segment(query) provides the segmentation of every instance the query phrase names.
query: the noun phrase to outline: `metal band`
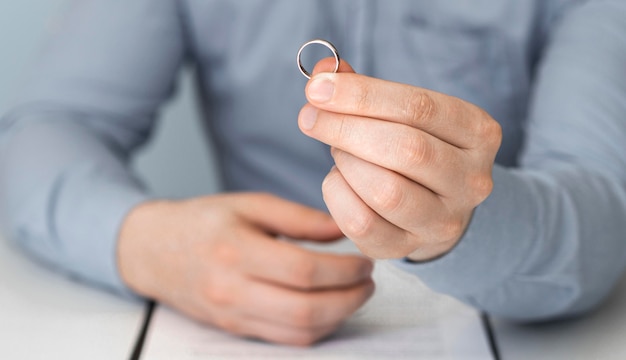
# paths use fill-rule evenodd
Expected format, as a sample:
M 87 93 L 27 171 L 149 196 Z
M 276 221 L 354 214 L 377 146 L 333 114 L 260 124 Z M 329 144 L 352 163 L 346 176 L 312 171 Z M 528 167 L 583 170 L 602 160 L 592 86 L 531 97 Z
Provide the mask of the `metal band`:
M 338 52 L 334 45 L 328 41 L 321 39 L 315 39 L 310 41 L 309 41 L 302 45 L 299 50 L 297 54 L 297 63 L 300 71 L 307 79 L 311 79 L 311 74 L 306 70 L 302 64 L 301 60 L 301 56 L 302 52 L 308 45 L 315 44 L 319 44 L 323 45 L 329 49 L 330 49 L 333 54 L 335 58 L 336 63 L 333 72 L 337 72 L 339 68 L 340 64 L 340 57 Z

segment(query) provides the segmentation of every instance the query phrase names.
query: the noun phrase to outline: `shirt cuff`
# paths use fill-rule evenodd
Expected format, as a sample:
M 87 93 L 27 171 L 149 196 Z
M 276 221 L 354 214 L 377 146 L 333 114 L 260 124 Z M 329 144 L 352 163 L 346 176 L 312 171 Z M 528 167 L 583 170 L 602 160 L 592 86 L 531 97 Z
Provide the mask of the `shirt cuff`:
M 132 209 L 150 198 L 136 189 L 121 187 L 107 187 L 100 190 L 97 198 L 91 198 L 89 202 L 98 205 L 93 208 L 94 213 L 84 217 L 87 226 L 82 226 L 77 230 L 84 233 L 77 233 L 75 239 L 84 239 L 81 245 L 76 246 L 76 270 L 90 281 L 103 286 L 121 295 L 128 297 L 138 297 L 122 280 L 117 261 L 117 252 L 119 235 L 124 219 Z M 86 212 L 91 211 L 87 207 Z
M 126 167 L 125 163 L 112 154 L 102 142 L 95 138 L 90 130 L 76 122 L 59 120 L 42 122 L 36 116 L 27 127 L 26 118 L 22 120 L 23 127 L 12 135 L 17 137 L 1 148 L 0 167 L 12 175 L 2 179 L 0 210 L 8 237 L 33 256 L 51 266 L 73 276 L 124 295 L 129 295 L 133 292 L 123 283 L 117 267 L 117 247 L 119 231 L 125 217 L 135 207 L 151 198 Z M 45 154 L 31 150 L 36 147 L 55 150 Z
M 531 184 L 523 178 L 515 174 L 515 170 L 495 166 L 493 170 L 494 188 L 489 197 L 475 209 L 472 219 L 464 235 L 453 249 L 445 255 L 431 261 L 421 262 L 413 262 L 408 259 L 391 260 L 395 265 L 403 270 L 416 275 L 433 290 L 460 298 L 463 298 L 486 291 L 503 282 L 515 272 L 532 248 L 532 243 L 536 237 L 533 225 L 539 223 L 530 219 L 537 216 L 529 199 L 533 198 L 529 192 L 533 192 Z

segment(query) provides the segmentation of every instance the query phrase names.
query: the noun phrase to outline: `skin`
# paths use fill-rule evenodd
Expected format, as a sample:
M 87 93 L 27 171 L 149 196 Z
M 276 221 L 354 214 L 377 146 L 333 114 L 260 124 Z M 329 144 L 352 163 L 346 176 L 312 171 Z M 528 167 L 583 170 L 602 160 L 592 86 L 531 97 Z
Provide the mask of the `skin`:
M 298 116 L 299 128 L 307 135 L 331 146 L 335 165 L 322 184 L 324 199 L 332 216 L 267 194 L 242 193 L 211 196 L 181 201 L 152 201 L 136 206 L 124 220 L 118 242 L 118 265 L 123 281 L 137 293 L 170 306 L 200 322 L 218 327 L 234 334 L 289 345 L 309 345 L 331 334 L 373 294 L 374 286 L 371 278 L 372 262 L 365 257 L 316 253 L 277 239 L 277 235 L 326 243 L 347 235 L 368 258 L 409 258 L 416 261 L 429 260 L 445 254 L 458 242 L 468 225 L 474 208 L 488 196 L 493 186 L 491 171 L 501 140 L 501 127 L 485 111 L 460 99 L 413 86 L 385 81 L 356 74 L 346 62 L 342 62 L 338 73 L 329 73 L 334 67 L 334 58 L 320 60 L 305 90 L 308 101 Z
M 333 220 L 327 214 L 265 194 L 242 193 L 212 196 L 182 201 L 154 201 L 145 203 L 133 209 L 124 221 L 118 243 L 118 265 L 123 281 L 137 293 L 165 304 L 202 323 L 214 326 L 234 334 L 282 344 L 304 346 L 312 344 L 332 333 L 373 294 L 374 286 L 371 279 L 372 261 L 361 256 L 326 254 L 305 250 L 292 243 L 277 240 L 276 235 L 326 243 L 343 236 Z
M 340 229 L 369 257 L 378 259 L 407 257 L 418 262 L 441 256 L 454 247 L 461 237 L 469 224 L 474 208 L 489 195 L 493 187 L 492 170 L 496 154 L 501 143 L 502 132 L 498 123 L 483 110 L 458 98 L 412 86 L 377 79 L 354 73 L 350 65 L 342 61 L 339 73 L 331 73 L 336 60 L 329 58 L 318 63 L 305 89 L 308 102 L 301 110 L 298 119 L 300 128 L 305 134 L 331 146 L 335 166 L 326 177 L 322 187 L 325 201 Z

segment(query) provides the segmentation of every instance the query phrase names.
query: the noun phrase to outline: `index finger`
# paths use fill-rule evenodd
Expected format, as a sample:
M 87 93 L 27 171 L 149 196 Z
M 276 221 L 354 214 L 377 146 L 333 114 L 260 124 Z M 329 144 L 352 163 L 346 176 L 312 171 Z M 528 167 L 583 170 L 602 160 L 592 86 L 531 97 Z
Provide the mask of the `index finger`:
M 278 241 L 252 230 L 253 234 L 248 234 L 250 241 L 245 244 L 244 255 L 241 260 L 241 265 L 245 273 L 252 277 L 263 281 L 301 290 L 311 290 L 354 286 L 370 278 L 373 267 L 372 261 L 362 256 L 356 255 L 342 255 L 312 251 L 287 242 Z
M 325 72 L 332 73 L 335 67 L 335 57 L 328 57 L 319 61 L 315 66 L 312 72 L 313 78 L 317 74 Z M 352 68 L 350 64 L 343 59 L 341 59 L 339 64 L 338 73 L 355 73 L 354 69 Z
M 335 113 L 353 115 L 401 123 L 424 131 L 446 142 L 461 148 L 471 148 L 475 146 L 488 118 L 483 110 L 460 99 L 433 91 L 413 86 L 374 78 L 354 73 L 333 73 L 323 72 L 314 75 L 306 87 L 307 98 L 311 104 L 320 109 Z

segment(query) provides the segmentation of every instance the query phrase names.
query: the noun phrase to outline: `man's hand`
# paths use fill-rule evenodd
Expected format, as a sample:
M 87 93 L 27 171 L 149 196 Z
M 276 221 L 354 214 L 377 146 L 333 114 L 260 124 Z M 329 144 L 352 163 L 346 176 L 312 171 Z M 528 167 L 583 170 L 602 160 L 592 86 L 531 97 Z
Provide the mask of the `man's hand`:
M 360 256 L 316 253 L 275 238 L 275 235 L 326 242 L 343 236 L 336 224 L 327 214 L 265 194 L 231 194 L 174 202 L 156 201 L 140 205 L 127 216 L 121 231 L 118 248 L 118 260 L 121 276 L 128 286 L 138 293 L 169 305 L 199 321 L 213 325 L 239 335 L 292 345 L 309 345 L 331 333 L 369 298 L 375 288 L 371 279 L 372 262 Z
M 323 59 L 317 66 L 306 88 L 307 103 L 299 114 L 299 126 L 304 133 L 331 146 L 336 166 L 330 171 L 323 184 L 324 199 L 339 227 L 367 255 L 373 258 L 398 258 L 407 256 L 415 261 L 431 259 L 446 253 L 458 242 L 468 225 L 474 208 L 490 194 L 493 185 L 491 173 L 495 157 L 501 142 L 501 127 L 485 111 L 460 99 L 421 88 L 377 79 L 355 74 L 348 64 L 342 62 L 339 73 L 321 72 L 333 69 L 334 59 Z

